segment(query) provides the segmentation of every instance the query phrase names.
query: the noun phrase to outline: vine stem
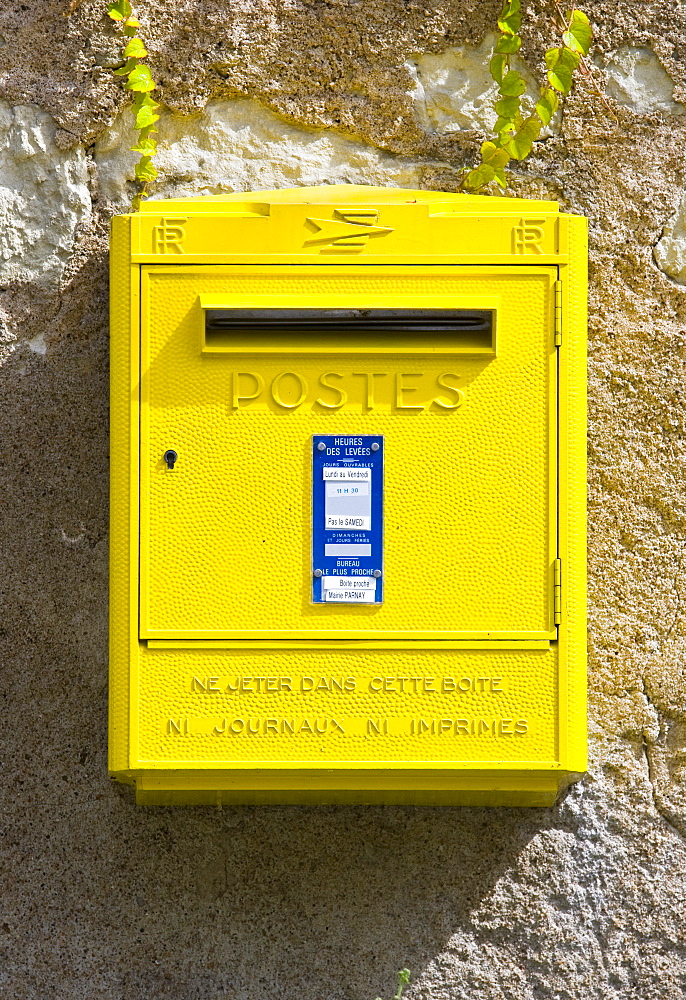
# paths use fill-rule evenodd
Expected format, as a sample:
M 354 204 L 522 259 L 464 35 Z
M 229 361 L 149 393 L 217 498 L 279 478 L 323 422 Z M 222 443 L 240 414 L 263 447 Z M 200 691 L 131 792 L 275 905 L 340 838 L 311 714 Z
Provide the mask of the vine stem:
M 600 88 L 595 78 L 593 69 L 586 56 L 580 53 L 580 64 L 581 74 L 587 81 L 590 85 L 591 89 L 599 99 L 612 119 L 619 124 L 619 119 Z M 554 5 L 559 21 L 557 26 L 553 18 L 552 23 L 554 27 L 561 28 L 563 32 L 568 30 L 570 24 L 565 17 L 562 9 L 558 0 L 554 0 Z M 570 21 L 574 9 L 573 7 L 570 11 Z

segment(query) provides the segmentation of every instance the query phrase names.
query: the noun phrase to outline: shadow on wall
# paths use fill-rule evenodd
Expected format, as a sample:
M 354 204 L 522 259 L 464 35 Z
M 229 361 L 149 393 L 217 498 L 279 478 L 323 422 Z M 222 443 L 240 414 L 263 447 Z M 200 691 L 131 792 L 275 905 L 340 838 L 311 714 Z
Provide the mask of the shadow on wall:
M 145 810 L 128 813 L 127 838 L 138 843 L 134 853 L 150 872 L 144 891 L 147 912 L 164 930 L 166 975 L 182 978 L 188 960 L 237 998 L 275 993 L 287 996 L 372 997 L 392 990 L 396 968 L 410 967 L 415 980 L 450 946 L 469 952 L 478 948 L 470 918 L 494 892 L 501 877 L 515 866 L 531 838 L 551 823 L 552 814 L 544 811 L 460 809 L 247 807 L 227 810 Z M 511 902 L 494 914 L 483 945 L 483 960 L 507 941 L 512 917 Z M 177 900 L 173 913 L 168 909 L 171 896 Z

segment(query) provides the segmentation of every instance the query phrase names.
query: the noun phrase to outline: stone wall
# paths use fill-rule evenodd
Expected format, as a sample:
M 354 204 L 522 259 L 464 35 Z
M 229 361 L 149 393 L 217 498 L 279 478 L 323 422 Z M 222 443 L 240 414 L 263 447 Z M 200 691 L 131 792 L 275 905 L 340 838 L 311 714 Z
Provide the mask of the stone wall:
M 402 964 L 414 972 L 409 998 L 676 1000 L 686 995 L 686 705 L 683 372 L 686 301 L 686 9 L 676 0 L 601 0 L 587 7 L 595 24 L 595 74 L 613 114 L 583 83 L 513 184 L 516 194 L 559 199 L 562 209 L 589 216 L 591 240 L 590 417 L 591 773 L 552 810 L 352 808 L 141 809 L 106 777 L 107 419 L 107 218 L 126 207 L 132 163 L 121 82 L 112 76 L 119 43 L 99 1 L 46 0 L 6 0 L 0 14 L 0 299 L 3 489 L 2 493 L 4 757 L 2 995 L 15 1000 L 268 1000 L 365 1000 L 388 995 Z M 140 0 L 137 6 L 167 109 L 160 124 L 162 196 L 346 181 L 452 190 L 491 118 L 485 58 L 498 4 L 490 0 Z M 534 79 L 551 36 L 552 3 L 531 1 L 521 64 Z

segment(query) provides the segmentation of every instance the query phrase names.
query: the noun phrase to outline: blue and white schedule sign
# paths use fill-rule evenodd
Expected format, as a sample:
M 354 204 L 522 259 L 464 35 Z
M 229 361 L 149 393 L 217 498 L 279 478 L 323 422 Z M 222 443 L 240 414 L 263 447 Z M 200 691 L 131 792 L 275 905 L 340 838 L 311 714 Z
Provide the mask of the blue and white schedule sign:
M 344 435 L 313 435 L 312 565 L 313 579 L 312 603 L 381 604 L 383 599 L 383 437 L 379 435 L 348 436 Z

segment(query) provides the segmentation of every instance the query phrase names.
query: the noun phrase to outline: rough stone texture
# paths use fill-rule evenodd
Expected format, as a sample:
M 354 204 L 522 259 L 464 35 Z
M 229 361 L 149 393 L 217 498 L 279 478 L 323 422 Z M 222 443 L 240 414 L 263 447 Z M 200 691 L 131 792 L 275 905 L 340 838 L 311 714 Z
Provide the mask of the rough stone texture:
M 413 101 L 416 118 L 424 130 L 441 134 L 463 130 L 476 130 L 487 132 L 493 127 L 498 117 L 494 109 L 498 94 L 498 89 L 489 72 L 489 64 L 496 38 L 495 33 L 488 33 L 478 46 L 460 45 L 436 53 L 430 52 L 422 53 L 405 65 L 415 85 L 409 94 Z M 538 94 L 537 82 L 524 61 L 513 55 L 512 64 L 524 77 L 529 87 L 527 94 L 522 98 L 524 106 L 531 110 L 531 97 Z
M 71 254 L 76 227 L 91 215 L 91 207 L 85 150 L 81 146 L 68 151 L 55 149 L 55 125 L 50 115 L 33 105 L 12 107 L 0 101 L 0 229 L 3 235 L 0 250 L 0 283 L 18 280 L 36 281 L 55 287 Z
M 676 281 L 682 284 L 686 284 L 686 196 L 684 196 L 679 204 L 678 211 L 669 219 L 664 227 L 662 234 L 655 247 L 655 260 L 659 267 L 668 275 Z
M 684 618 L 686 528 L 683 493 L 684 248 L 686 12 L 678 0 L 601 0 L 593 5 L 596 73 L 617 120 L 582 83 L 555 131 L 514 177 L 517 194 L 558 197 L 563 208 L 588 214 L 591 231 L 591 651 L 592 771 L 554 810 L 404 809 L 138 809 L 105 775 L 106 676 L 107 414 L 106 250 L 108 213 L 120 204 L 128 166 L 114 35 L 99 0 L 82 0 L 67 18 L 67 0 L 9 0 L 0 13 L 0 221 L 3 227 L 0 326 L 6 349 L 2 368 L 4 740 L 2 995 L 15 1000 L 213 1000 L 274 998 L 365 1000 L 390 991 L 395 969 L 406 963 L 415 975 L 409 998 L 678 1000 L 686 994 L 686 690 Z M 456 171 L 480 141 L 486 78 L 460 79 L 460 67 L 472 68 L 499 4 L 472 0 L 321 0 L 155 0 L 139 7 L 168 108 L 193 118 L 164 117 L 161 163 L 171 172 L 158 194 L 347 180 L 454 188 Z M 532 2 L 522 57 L 534 75 L 551 36 L 551 4 Z
M 434 168 L 456 180 L 459 171 L 441 162 L 424 162 L 384 152 L 369 144 L 349 139 L 328 130 L 310 131 L 290 125 L 253 99 L 212 100 L 201 113 L 190 120 L 166 113 L 158 124 L 163 137 L 156 165 L 162 176 L 153 197 L 174 197 L 333 183 L 369 183 L 384 186 L 421 187 L 425 176 Z M 96 144 L 94 154 L 98 170 L 99 192 L 121 211 L 128 211 L 137 154 L 130 152 L 131 116 L 123 112 Z
M 648 114 L 659 111 L 680 115 L 685 112 L 684 106 L 674 101 L 672 97 L 674 84 L 660 63 L 656 55 L 650 49 L 622 46 L 612 56 L 606 67 L 608 76 L 607 93 L 619 104 L 629 108 L 640 114 Z
M 410 95 L 415 103 L 417 120 L 425 130 L 441 133 L 454 132 L 463 129 L 480 129 L 485 132 L 492 128 L 497 118 L 493 107 L 497 88 L 489 73 L 488 65 L 495 38 L 494 33 L 488 33 L 478 47 L 457 46 L 438 53 L 428 52 L 419 54 L 413 62 L 406 63 L 406 67 L 414 82 L 414 87 Z M 519 72 L 526 72 L 526 67 L 518 60 Z

